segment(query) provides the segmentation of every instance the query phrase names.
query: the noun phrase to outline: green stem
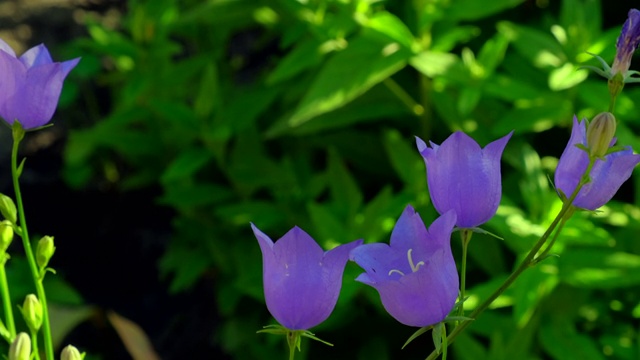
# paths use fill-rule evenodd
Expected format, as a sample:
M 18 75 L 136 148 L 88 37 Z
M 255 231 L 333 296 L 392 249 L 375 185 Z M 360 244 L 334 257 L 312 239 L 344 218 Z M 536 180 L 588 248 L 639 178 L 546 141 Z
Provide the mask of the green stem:
M 45 350 L 47 360 L 54 360 L 54 355 L 46 297 L 41 277 L 36 264 L 35 258 L 29 238 L 21 192 L 20 190 L 18 168 L 17 162 L 18 150 L 21 138 L 16 136 L 16 132 L 14 129 L 14 138 L 12 150 L 11 165 L 12 176 L 19 217 L 19 222 L 22 232 L 21 236 L 25 252 L 34 282 L 39 300 L 42 306 L 43 314 L 43 331 Z
M 40 360 L 40 355 L 38 349 L 38 345 L 37 332 L 31 331 L 30 331 L 32 347 L 32 355 L 34 358 L 34 360 Z
M 464 313 L 464 306 L 466 283 L 466 270 L 468 247 L 469 243 L 473 234 L 473 232 L 469 229 L 462 229 L 460 235 L 461 236 L 462 248 L 461 274 L 460 279 L 460 296 L 459 298 L 460 306 L 458 310 L 458 315 L 463 317 Z
M 557 230 L 549 243 L 545 249 L 537 256 L 533 259 L 533 263 L 536 264 L 541 261 L 545 259 L 548 255 L 551 249 L 555 243 L 557 239 L 559 234 L 568 220 L 573 214 L 575 209 L 571 208 L 572 209 L 565 214 L 560 223 Z
M 535 265 L 535 256 L 561 221 L 566 221 L 565 217 L 567 213 L 574 210 L 572 204 L 582 187 L 589 182 L 589 174 L 596 160 L 595 158 L 590 158 L 589 164 L 585 172 L 570 198 L 564 201 L 562 208 L 549 227 L 541 237 L 534 245 L 515 271 L 507 278 L 499 288 L 495 291 L 468 316 L 474 320 L 484 311 L 508 288 L 509 288 L 522 272 L 531 266 Z M 454 328 L 448 337 L 448 343 L 451 344 L 459 334 L 469 326 L 474 321 L 464 321 Z M 439 354 L 435 349 L 425 360 L 435 360 Z
M 2 298 L 4 313 L 5 311 L 5 319 L 8 332 L 9 330 L 10 339 L 8 339 L 9 344 L 14 340 L 16 336 L 16 332 L 12 306 L 9 288 L 6 275 L 5 267 L 6 261 L 8 258 L 8 254 L 3 254 L 4 258 L 1 262 L 0 267 L 0 294 Z
M 424 112 L 423 106 L 418 103 L 398 84 L 391 78 L 389 77 L 383 80 L 383 84 L 395 95 L 399 98 L 402 102 L 411 112 L 413 114 L 417 116 L 421 116 Z

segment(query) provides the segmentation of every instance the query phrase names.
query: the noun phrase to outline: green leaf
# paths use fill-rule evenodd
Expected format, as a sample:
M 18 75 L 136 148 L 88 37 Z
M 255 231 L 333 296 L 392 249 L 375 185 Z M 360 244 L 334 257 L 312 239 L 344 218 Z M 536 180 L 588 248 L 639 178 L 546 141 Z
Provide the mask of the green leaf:
M 165 187 L 165 193 L 158 199 L 158 203 L 172 206 L 180 208 L 185 207 L 192 207 L 213 204 L 232 199 L 234 195 L 230 189 L 213 183 L 205 183 L 203 184 L 189 184 L 191 185 L 180 184 Z
M 411 49 L 414 41 L 413 35 L 405 23 L 396 16 L 386 11 L 380 11 L 373 14 L 363 25 L 378 32 L 401 44 L 407 49 Z
M 278 63 L 275 69 L 270 74 L 267 79 L 267 84 L 275 84 L 291 78 L 301 72 L 305 70 L 320 64 L 324 54 L 322 45 L 322 42 L 314 38 L 309 38 L 301 42 L 283 58 Z
M 482 47 L 477 56 L 477 61 L 482 67 L 484 71 L 484 77 L 490 76 L 501 63 L 504 58 L 508 46 L 510 41 L 508 37 L 501 33 L 497 33 L 493 37 L 485 42 Z
M 458 21 L 463 20 L 478 20 L 495 14 L 514 7 L 524 2 L 524 0 L 497 0 L 487 1 L 465 0 L 457 0 L 451 2 L 444 15 L 449 20 L 454 20 Z
M 361 205 L 363 200 L 363 196 L 356 181 L 353 178 L 346 167 L 337 151 L 330 149 L 328 158 L 329 164 L 328 163 L 327 178 L 331 194 L 331 198 L 336 207 L 340 211 L 339 215 L 343 218 L 350 220 L 354 217 Z
M 288 121 L 289 127 L 297 127 L 319 115 L 339 108 L 350 102 L 368 90 L 374 85 L 385 79 L 404 67 L 411 54 L 397 43 L 393 42 L 384 42 L 364 35 L 360 35 L 351 40 L 347 48 L 331 57 L 323 66 L 306 94 Z
M 591 360 L 603 360 L 605 359 L 599 347 L 588 336 L 581 334 L 576 331 L 575 326 L 566 319 L 559 319 L 543 326 L 540 332 L 540 340 L 544 349 L 553 359 L 560 360 L 572 359 Z
M 532 318 L 540 303 L 547 295 L 553 291 L 558 282 L 557 276 L 544 271 L 546 264 L 541 264 L 528 270 L 522 274 L 514 284 L 512 292 L 514 301 L 513 312 L 514 322 L 519 329 L 524 328 Z
M 323 205 L 312 203 L 308 203 L 307 209 L 316 230 L 312 236 L 325 250 L 333 246 L 352 240 L 347 238 L 347 232 L 343 222 L 343 219 L 336 215 L 334 211 L 330 209 L 327 205 Z
M 636 286 L 640 285 L 640 256 L 638 255 L 605 248 L 586 248 L 584 249 L 576 248 L 569 251 L 565 251 L 558 262 L 560 276 L 561 280 L 573 286 L 591 289 L 610 289 Z
M 163 276 L 167 276 L 172 273 L 171 284 L 169 290 L 172 293 L 176 293 L 192 287 L 208 267 L 211 266 L 211 259 L 206 251 L 199 251 L 196 249 L 177 244 L 177 242 L 173 242 L 171 247 L 163 256 L 159 262 L 159 267 Z
M 206 65 L 202 75 L 202 79 L 200 83 L 200 88 L 194 101 L 194 113 L 200 118 L 208 116 L 215 110 L 218 108 L 221 98 L 218 75 L 218 69 L 214 63 Z
M 567 39 L 569 39 L 568 45 L 573 45 L 573 52 L 576 53 L 583 51 L 594 43 L 594 40 L 598 37 L 602 27 L 602 7 L 599 0 L 562 0 L 561 5 L 560 14 L 559 18 L 561 27 L 565 30 Z
M 317 116 L 313 121 L 308 121 L 297 127 L 293 128 L 288 127 L 288 118 L 280 119 L 269 129 L 265 136 L 269 138 L 276 137 L 285 133 L 298 136 L 303 135 L 309 135 L 332 129 L 342 128 L 359 123 L 373 121 L 388 118 L 394 118 L 407 115 L 409 111 L 406 106 L 396 99 L 390 96 L 389 88 L 378 84 L 369 91 L 343 107 L 331 112 Z
M 520 107 L 516 107 L 504 115 L 491 130 L 494 134 L 502 136 L 503 134 L 513 130 L 516 132 L 530 132 L 528 131 L 540 132 L 551 128 L 564 119 L 571 119 L 573 111 L 573 104 L 564 98 L 553 94 L 544 94 L 541 97 L 520 103 Z
M 168 165 L 161 177 L 161 182 L 164 184 L 183 179 L 193 177 L 195 173 L 204 167 L 213 157 L 212 153 L 203 148 L 194 147 L 185 150 L 175 159 Z
M 409 61 L 410 65 L 423 74 L 428 77 L 433 78 L 446 73 L 456 64 L 461 61 L 454 55 L 455 54 L 424 51 L 412 57 Z
M 388 129 L 384 134 L 383 142 L 388 156 L 394 169 L 402 181 L 407 185 L 415 188 L 417 184 L 425 182 L 425 171 L 424 162 L 415 145 L 415 139 L 411 138 L 407 139 L 397 130 L 393 129 Z
M 566 56 L 562 47 L 550 34 L 531 28 L 504 21 L 497 24 L 498 31 L 511 40 L 511 43 L 518 52 L 538 68 L 555 68 L 563 65 L 567 60 Z
M 565 63 L 564 65 L 551 71 L 548 82 L 550 90 L 557 91 L 564 90 L 575 86 L 587 79 L 589 72 L 570 63 Z

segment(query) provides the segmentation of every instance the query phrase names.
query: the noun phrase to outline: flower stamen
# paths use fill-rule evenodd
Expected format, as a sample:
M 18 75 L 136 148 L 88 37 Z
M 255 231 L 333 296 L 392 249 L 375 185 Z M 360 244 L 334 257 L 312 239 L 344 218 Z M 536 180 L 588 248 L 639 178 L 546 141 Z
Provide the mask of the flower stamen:
M 414 249 L 409 249 L 407 252 L 407 258 L 412 272 L 416 272 L 419 268 L 421 266 L 425 265 L 424 261 L 420 261 L 416 264 L 414 264 L 412 257 L 412 250 Z M 402 276 L 406 276 L 405 275 L 402 271 L 395 269 L 391 269 L 388 274 L 389 276 L 394 273 L 398 273 Z

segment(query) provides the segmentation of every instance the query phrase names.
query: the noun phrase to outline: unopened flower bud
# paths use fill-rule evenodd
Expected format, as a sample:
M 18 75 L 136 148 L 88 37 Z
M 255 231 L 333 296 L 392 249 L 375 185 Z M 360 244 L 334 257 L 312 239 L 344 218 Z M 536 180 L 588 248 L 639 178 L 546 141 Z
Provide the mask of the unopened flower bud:
M 28 294 L 23 304 L 22 311 L 23 317 L 27 325 L 32 332 L 37 332 L 40 328 L 42 324 L 43 318 L 43 311 L 42 306 L 37 297 L 32 294 Z
M 61 355 L 61 360 L 81 360 L 84 358 L 83 357 L 80 353 L 77 348 L 72 345 L 68 345 L 62 350 Z
M 0 222 L 0 253 L 4 253 L 12 242 L 14 234 L 12 224 L 8 220 L 4 220 Z
M 11 198 L 5 195 L 0 193 L 0 212 L 4 218 L 12 223 L 17 223 L 17 210 L 15 204 Z
M 29 360 L 31 351 L 31 340 L 29 336 L 25 333 L 21 331 L 16 337 L 10 346 L 9 352 L 8 356 L 9 360 Z
M 616 121 L 614 115 L 609 112 L 602 112 L 595 116 L 588 126 L 586 134 L 587 140 L 587 147 L 589 150 L 590 155 L 598 157 L 603 157 L 607 152 L 610 147 L 616 131 Z
M 50 259 L 53 255 L 56 249 L 54 245 L 54 238 L 50 236 L 43 236 L 38 243 L 36 253 L 36 260 L 38 265 L 41 269 L 46 267 Z

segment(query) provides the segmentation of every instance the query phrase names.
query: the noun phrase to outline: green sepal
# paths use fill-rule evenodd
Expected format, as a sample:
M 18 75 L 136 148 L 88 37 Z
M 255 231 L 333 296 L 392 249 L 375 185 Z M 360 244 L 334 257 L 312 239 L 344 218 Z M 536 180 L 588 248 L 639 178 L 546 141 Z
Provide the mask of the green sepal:
M 531 262 L 531 266 L 534 266 L 543 261 L 551 257 L 560 258 L 560 254 L 550 253 L 538 257 L 532 260 Z
M 436 352 L 442 354 L 442 360 L 446 360 L 447 356 L 447 352 L 448 344 L 447 337 L 446 326 L 444 322 L 440 322 L 434 326 L 434 328 L 432 332 L 432 336 Z
M 14 142 L 14 143 L 18 143 L 21 142 L 24 137 L 25 133 L 25 131 L 23 127 L 20 122 L 16 119 L 13 123 L 12 126 L 12 134 Z
M 268 325 L 264 326 L 262 330 L 259 330 L 255 333 L 267 333 L 277 335 L 282 335 L 286 336 L 290 351 L 290 359 L 293 359 L 294 348 L 300 351 L 301 342 L 301 338 L 304 337 L 317 341 L 329 346 L 333 346 L 333 344 L 318 338 L 314 334 L 307 330 L 291 330 L 279 325 L 273 325 Z
M 403 349 L 411 342 L 415 339 L 434 327 L 433 325 L 428 325 L 430 326 L 426 326 L 419 329 L 413 334 L 412 334 L 404 344 L 401 349 Z
M 21 175 L 23 170 L 26 159 L 27 158 L 23 158 L 18 167 L 17 168 L 16 174 L 19 179 Z
M 493 237 L 499 240 L 503 240 L 505 239 L 501 237 L 488 231 L 478 227 L 472 227 L 474 228 L 469 228 L 467 229 L 473 231 L 471 232 L 487 235 Z
M 475 319 L 470 317 L 462 316 L 447 316 L 443 322 L 452 322 L 471 321 L 475 321 Z
M 4 218 L 12 223 L 17 223 L 17 210 L 14 201 L 9 197 L 5 195 L 0 193 L 0 212 Z

